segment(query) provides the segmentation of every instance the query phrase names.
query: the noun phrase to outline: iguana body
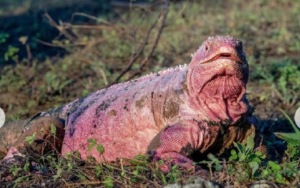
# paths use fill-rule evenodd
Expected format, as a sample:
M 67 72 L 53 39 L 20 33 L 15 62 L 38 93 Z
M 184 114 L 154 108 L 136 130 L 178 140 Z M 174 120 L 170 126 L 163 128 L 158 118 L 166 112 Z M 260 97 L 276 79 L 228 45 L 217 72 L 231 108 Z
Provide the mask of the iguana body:
M 28 123 L 23 134 L 35 123 L 35 119 L 40 119 L 48 116 L 65 120 L 65 132 L 61 151 L 64 156 L 67 152 L 78 151 L 83 159 L 92 156 L 99 162 L 105 161 L 109 162 L 115 161 L 119 158 L 131 158 L 139 154 L 150 154 L 155 160 L 172 158 L 172 162 L 191 168 L 193 163 L 188 157 L 197 153 L 202 153 L 209 150 L 220 151 L 235 141 L 242 141 L 252 130 L 248 120 L 248 108 L 245 96 L 246 85 L 248 78 L 248 64 L 240 41 L 230 37 L 217 36 L 208 38 L 193 56 L 191 63 L 186 66 L 182 66 L 146 76 L 100 90 L 84 98 L 78 99 L 62 107 L 48 112 L 42 113 Z M 101 156 L 95 147 L 89 152 L 87 139 L 94 139 L 106 149 Z M 19 150 L 14 147 L 13 152 Z M 169 169 L 166 165 L 165 170 Z

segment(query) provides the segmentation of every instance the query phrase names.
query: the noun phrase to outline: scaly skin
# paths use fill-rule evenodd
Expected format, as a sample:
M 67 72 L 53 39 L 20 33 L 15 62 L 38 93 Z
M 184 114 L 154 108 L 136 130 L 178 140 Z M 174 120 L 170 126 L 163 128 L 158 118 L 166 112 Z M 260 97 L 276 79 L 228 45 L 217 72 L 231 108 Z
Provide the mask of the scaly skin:
M 245 96 L 246 86 L 248 79 L 248 64 L 242 48 L 242 42 L 231 37 L 218 36 L 207 38 L 193 56 L 192 60 L 188 66 L 180 66 L 176 68 L 149 75 L 104 89 L 98 91 L 86 97 L 74 101 L 60 108 L 40 114 L 37 119 L 49 116 L 65 120 L 65 133 L 61 152 L 64 156 L 67 152 L 78 151 L 83 159 L 92 156 L 99 162 L 105 161 L 110 162 L 115 161 L 119 158 L 131 158 L 139 154 L 150 154 L 155 160 L 170 159 L 162 169 L 167 171 L 171 162 L 193 169 L 192 162 L 189 157 L 210 151 L 220 152 L 234 141 L 243 141 L 253 130 L 249 122 L 248 106 Z M 104 146 L 105 151 L 101 156 L 94 147 L 91 151 L 87 151 L 89 144 L 87 140 L 91 138 L 96 139 L 98 143 Z M 32 126 L 36 124 L 34 120 L 25 126 L 24 135 Z M 22 146 L 20 140 L 18 146 L 12 149 L 9 156 Z

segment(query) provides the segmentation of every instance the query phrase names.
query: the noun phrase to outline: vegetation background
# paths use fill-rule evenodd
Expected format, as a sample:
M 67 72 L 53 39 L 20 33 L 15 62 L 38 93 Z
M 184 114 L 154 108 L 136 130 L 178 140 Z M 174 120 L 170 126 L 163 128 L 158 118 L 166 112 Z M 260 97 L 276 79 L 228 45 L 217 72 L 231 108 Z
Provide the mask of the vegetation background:
M 268 157 L 282 170 L 284 151 L 288 144 L 281 142 L 271 133 L 275 131 L 284 132 L 293 130 L 280 110 L 284 110 L 291 117 L 300 105 L 300 2 L 291 0 L 263 0 L 259 1 L 245 0 L 216 0 L 206 1 L 202 0 L 170 1 L 167 13 L 164 2 L 141 0 L 132 1 L 110 0 L 45 0 L 41 1 L 27 0 L 1 0 L 0 8 L 0 107 L 4 109 L 8 121 L 13 121 L 30 117 L 40 111 L 46 111 L 66 103 L 117 82 L 122 82 L 134 77 L 181 64 L 187 64 L 191 60 L 190 56 L 208 36 L 221 35 L 231 35 L 243 41 L 244 47 L 250 67 L 250 79 L 247 90 L 247 97 L 255 109 L 255 115 L 259 121 L 263 134 L 268 135 L 265 141 L 269 149 L 274 149 Z M 293 173 L 286 175 L 269 166 L 269 162 L 259 163 L 260 172 L 248 166 L 250 161 L 241 160 L 252 171 L 241 179 L 226 172 L 226 177 L 230 176 L 235 185 L 247 185 L 259 179 L 265 179 L 269 181 L 287 185 L 298 181 L 299 174 Z M 166 181 L 155 182 L 159 185 L 179 180 L 167 177 Z M 288 161 L 300 161 L 296 158 L 290 157 Z M 299 164 L 290 168 L 299 169 Z M 262 170 L 270 168 L 269 173 Z M 263 172 L 268 174 L 263 177 Z M 275 176 L 276 172 L 280 177 Z

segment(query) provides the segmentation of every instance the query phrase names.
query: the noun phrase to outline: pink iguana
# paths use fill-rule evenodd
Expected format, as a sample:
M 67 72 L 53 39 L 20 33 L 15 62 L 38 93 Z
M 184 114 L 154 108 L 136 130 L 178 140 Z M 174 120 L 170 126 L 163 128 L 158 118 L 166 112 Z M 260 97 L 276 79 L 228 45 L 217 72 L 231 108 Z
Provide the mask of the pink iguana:
M 87 97 L 78 99 L 64 106 L 51 111 L 38 114 L 26 124 L 22 135 L 15 147 L 11 148 L 6 158 L 10 157 L 24 146 L 24 138 L 42 127 L 49 126 L 51 122 L 58 126 L 62 147 L 61 151 L 64 156 L 67 152 L 78 151 L 83 159 L 92 156 L 99 162 L 105 161 L 109 162 L 115 161 L 119 158 L 131 158 L 139 154 L 150 154 L 155 160 L 164 159 L 171 159 L 170 163 L 175 163 L 193 169 L 191 157 L 206 152 L 220 152 L 234 141 L 241 141 L 253 132 L 253 127 L 249 121 L 251 117 L 245 94 L 249 71 L 246 57 L 243 51 L 242 42 L 232 37 L 217 36 L 210 37 L 204 42 L 193 56 L 189 66 L 179 66 L 175 68 L 148 75 L 103 89 L 91 94 Z M 101 156 L 95 148 L 88 152 L 88 144 L 87 140 L 93 138 L 106 149 Z M 169 165 L 162 166 L 162 170 L 169 170 Z

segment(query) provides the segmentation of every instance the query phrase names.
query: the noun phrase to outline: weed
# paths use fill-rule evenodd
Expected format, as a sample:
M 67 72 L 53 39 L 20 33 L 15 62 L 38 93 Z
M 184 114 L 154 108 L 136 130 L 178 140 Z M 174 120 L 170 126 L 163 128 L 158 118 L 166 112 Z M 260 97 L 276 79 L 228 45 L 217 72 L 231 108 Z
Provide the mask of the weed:
M 230 175 L 234 175 L 237 179 L 238 182 L 247 182 L 248 179 L 256 179 L 258 172 L 257 172 L 262 163 L 262 160 L 266 158 L 266 156 L 262 154 L 262 153 L 258 151 L 254 151 L 254 138 L 252 137 L 248 137 L 246 146 L 243 145 L 239 143 L 234 143 L 234 145 L 237 150 L 231 150 L 231 155 L 229 158 L 228 171 Z

